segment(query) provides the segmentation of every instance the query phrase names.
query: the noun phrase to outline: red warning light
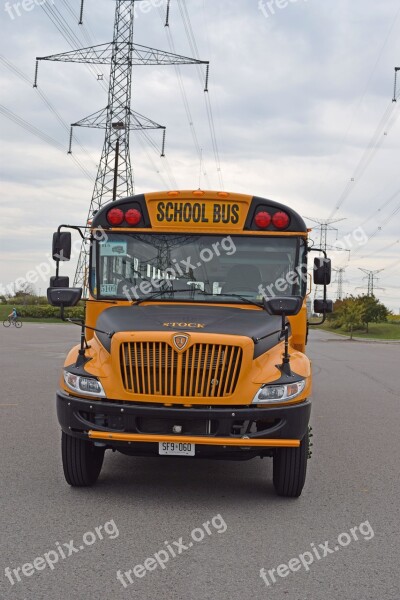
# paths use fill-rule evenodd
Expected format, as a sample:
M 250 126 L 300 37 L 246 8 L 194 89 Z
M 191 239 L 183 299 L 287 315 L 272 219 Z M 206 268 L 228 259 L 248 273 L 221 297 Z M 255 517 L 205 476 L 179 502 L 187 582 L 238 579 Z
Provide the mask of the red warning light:
M 128 224 L 132 226 L 134 226 L 138 225 L 141 220 L 142 216 L 140 211 L 136 209 L 129 209 L 125 214 L 125 219 Z
M 254 220 L 256 225 L 261 229 L 266 229 L 271 224 L 271 220 L 272 220 L 271 216 L 268 212 L 264 211 L 262 211 L 257 213 Z
M 285 212 L 281 211 L 279 211 L 274 214 L 272 218 L 272 222 L 274 226 L 278 229 L 282 230 L 287 228 L 290 222 L 290 218 L 289 217 Z
M 110 225 L 115 226 L 121 225 L 124 219 L 124 214 L 122 210 L 117 208 L 113 208 L 108 211 L 107 216 L 107 220 Z

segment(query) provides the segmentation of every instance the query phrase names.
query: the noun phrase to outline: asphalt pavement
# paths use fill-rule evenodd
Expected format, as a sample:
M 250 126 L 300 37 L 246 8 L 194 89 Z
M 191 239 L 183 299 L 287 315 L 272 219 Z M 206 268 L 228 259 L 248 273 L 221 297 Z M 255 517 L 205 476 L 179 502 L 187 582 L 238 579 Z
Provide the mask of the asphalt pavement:
M 269 459 L 243 462 L 132 458 L 108 451 L 98 485 L 89 489 L 72 489 L 64 482 L 60 454 L 60 434 L 55 411 L 55 391 L 66 351 L 79 340 L 79 329 L 71 325 L 24 324 L 21 330 L 0 328 L 0 506 L 1 510 L 0 597 L 13 600 L 70 600 L 139 598 L 143 600 L 399 600 L 400 592 L 399 386 L 396 382 L 400 369 L 400 345 L 353 342 L 317 330 L 310 334 L 309 353 L 313 361 L 314 383 L 312 419 L 314 447 L 304 491 L 299 499 L 277 498 L 272 487 L 272 463 Z

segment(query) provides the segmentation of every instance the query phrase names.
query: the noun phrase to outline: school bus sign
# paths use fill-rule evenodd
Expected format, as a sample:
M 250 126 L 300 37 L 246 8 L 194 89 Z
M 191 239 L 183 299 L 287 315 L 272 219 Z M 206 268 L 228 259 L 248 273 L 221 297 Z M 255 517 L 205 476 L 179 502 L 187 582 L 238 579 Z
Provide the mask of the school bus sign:
M 163 228 L 168 228 L 172 227 L 183 228 L 194 225 L 197 228 L 233 228 L 238 229 L 242 228 L 248 208 L 248 200 L 237 200 L 225 201 L 221 199 L 202 197 L 194 198 L 186 197 L 171 197 L 166 200 L 164 195 L 164 199 L 149 199 L 148 206 L 152 227 Z

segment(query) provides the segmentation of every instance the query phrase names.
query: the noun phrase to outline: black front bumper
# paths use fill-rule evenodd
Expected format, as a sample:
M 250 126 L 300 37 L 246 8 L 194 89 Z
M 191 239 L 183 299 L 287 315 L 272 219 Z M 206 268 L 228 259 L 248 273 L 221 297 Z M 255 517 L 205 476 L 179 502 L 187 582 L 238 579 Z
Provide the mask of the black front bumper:
M 71 396 L 60 390 L 57 393 L 57 409 L 58 419 L 63 431 L 72 436 L 87 439 L 89 430 L 113 433 L 154 434 L 174 434 L 173 426 L 181 428 L 176 437 L 179 442 L 179 435 L 194 436 L 207 436 L 210 440 L 210 445 L 196 445 L 196 457 L 204 457 L 245 459 L 257 456 L 273 455 L 274 448 L 250 448 L 246 449 L 212 445 L 212 437 L 221 437 L 242 438 L 244 434 L 250 438 L 302 440 L 307 431 L 311 409 L 311 403 L 308 399 L 299 404 L 270 408 L 228 406 L 219 406 L 167 407 L 163 405 L 97 399 L 89 400 Z M 158 456 L 158 443 L 119 442 L 114 440 L 106 443 L 108 447 L 116 448 L 131 455 Z

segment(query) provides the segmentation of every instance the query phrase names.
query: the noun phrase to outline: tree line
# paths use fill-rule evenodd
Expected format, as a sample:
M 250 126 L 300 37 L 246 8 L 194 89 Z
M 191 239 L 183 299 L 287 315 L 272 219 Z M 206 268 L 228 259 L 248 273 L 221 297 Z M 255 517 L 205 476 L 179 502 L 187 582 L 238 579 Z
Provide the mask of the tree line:
M 340 329 L 350 332 L 350 338 L 353 338 L 353 332 L 357 330 L 362 330 L 368 333 L 370 323 L 378 323 L 387 322 L 390 315 L 392 315 L 391 311 L 374 296 L 363 295 L 355 296 L 352 295 L 344 299 L 335 301 L 334 312 L 329 315 L 327 319 L 330 327 L 334 329 Z

